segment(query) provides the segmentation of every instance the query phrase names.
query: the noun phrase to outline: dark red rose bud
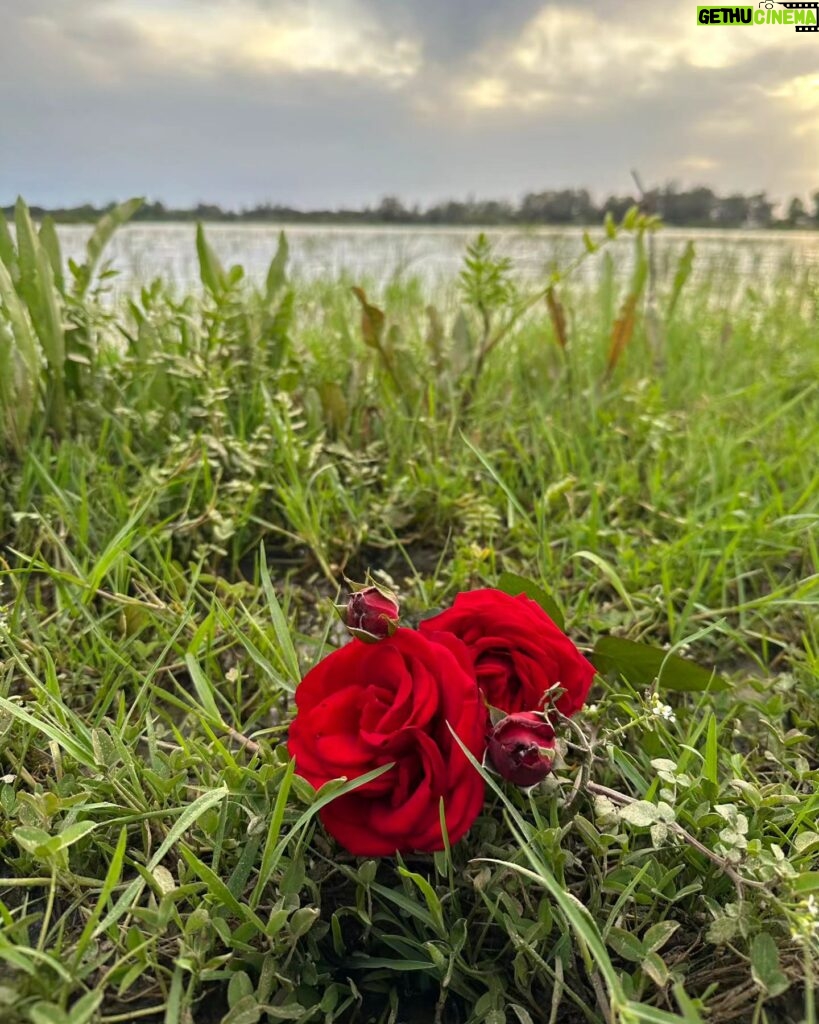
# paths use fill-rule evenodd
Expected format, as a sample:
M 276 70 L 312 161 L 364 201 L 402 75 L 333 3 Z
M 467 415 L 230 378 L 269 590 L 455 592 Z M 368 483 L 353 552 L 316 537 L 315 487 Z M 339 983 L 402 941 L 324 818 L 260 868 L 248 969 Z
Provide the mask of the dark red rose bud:
M 399 606 L 394 597 L 377 587 L 370 586 L 351 594 L 343 614 L 345 623 L 353 635 L 365 640 L 382 639 L 392 635 L 398 626 L 399 616 Z
M 533 786 L 544 778 L 551 770 L 554 758 L 555 734 L 552 727 L 542 714 L 535 712 L 519 712 L 505 717 L 496 725 L 490 735 L 488 743 L 488 754 L 492 765 L 503 778 L 521 787 Z

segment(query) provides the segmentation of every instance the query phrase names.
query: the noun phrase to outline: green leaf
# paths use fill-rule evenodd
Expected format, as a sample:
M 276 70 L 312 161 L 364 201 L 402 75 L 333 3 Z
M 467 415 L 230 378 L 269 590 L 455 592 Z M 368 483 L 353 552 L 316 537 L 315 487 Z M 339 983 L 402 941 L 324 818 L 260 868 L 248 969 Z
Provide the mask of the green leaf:
M 641 965 L 643 971 L 658 987 L 662 988 L 667 984 L 669 977 L 669 972 L 667 966 L 657 952 L 648 952 Z
M 185 663 L 192 682 L 203 708 L 214 724 L 223 725 L 223 719 L 216 704 L 213 685 L 207 677 L 193 654 L 189 652 L 185 656 Z
M 147 872 L 151 873 L 182 836 L 205 812 L 225 799 L 229 791 L 223 786 L 202 794 L 183 811 L 153 855 L 147 865 Z M 142 877 L 138 877 L 129 884 L 104 919 L 97 927 L 93 933 L 96 938 L 131 909 L 138 899 L 146 884 Z
M 104 997 L 104 992 L 100 990 L 94 989 L 81 997 L 70 1007 L 70 1018 L 71 1024 L 88 1024 L 93 1018 Z
M 497 583 L 497 589 L 512 596 L 522 594 L 534 600 L 551 618 L 560 630 L 564 630 L 564 618 L 561 610 L 552 596 L 543 588 L 525 577 L 509 572 L 503 572 Z
M 286 618 L 277 597 L 269 574 L 263 545 L 260 549 L 260 561 L 259 566 L 260 576 L 278 645 L 278 652 L 284 668 L 287 674 L 290 692 L 294 692 L 301 679 L 301 672 L 297 654 Z
M 72 1024 L 73 1018 L 68 1015 L 59 1005 L 52 1003 L 43 1001 L 34 1004 L 28 1011 L 32 1024 Z
M 268 302 L 271 302 L 286 280 L 286 269 L 289 253 L 289 247 L 284 230 L 280 231 L 277 250 L 271 262 L 266 279 L 266 295 Z
M 752 975 L 755 982 L 767 995 L 774 996 L 783 993 L 789 986 L 789 981 L 780 968 L 778 951 L 774 938 L 769 934 L 764 932 L 755 936 L 751 943 L 750 954 Z
M 39 233 L 40 244 L 47 254 L 51 265 L 54 282 L 58 290 L 63 294 L 65 289 L 63 262 L 60 244 L 53 218 L 48 214 L 42 221 Z
M 17 266 L 17 259 L 15 246 L 5 216 L 0 208 L 0 260 L 7 268 L 12 276 L 16 272 Z
M 37 259 L 38 241 L 28 208 L 22 198 L 18 197 L 15 207 L 15 221 L 19 275 L 18 290 L 28 307 L 34 321 L 38 300 L 37 271 Z
M 117 229 L 129 220 L 142 206 L 144 199 L 140 197 L 135 197 L 116 206 L 100 219 L 87 243 L 86 250 L 87 255 L 86 262 L 80 269 L 75 290 L 77 295 L 82 296 L 90 285 L 94 272 L 103 252 Z
M 706 733 L 706 740 L 702 774 L 704 781 L 703 789 L 707 797 L 711 800 L 715 800 L 719 793 L 718 764 L 718 732 L 716 718 L 712 710 L 709 715 Z
M 639 963 L 643 961 L 646 951 L 643 944 L 637 936 L 621 928 L 611 927 L 606 938 L 607 943 L 620 957 L 631 962 Z
M 94 929 L 104 910 L 110 896 L 121 878 L 127 841 L 127 826 L 122 827 L 117 844 L 107 870 L 105 879 L 96 904 L 84 928 L 77 945 L 74 956 L 74 962 L 75 966 L 80 964 L 84 953 L 92 938 Z
M 196 238 L 196 245 L 199 263 L 201 281 L 207 290 L 215 297 L 220 297 L 229 287 L 228 277 L 221 263 L 205 237 L 204 227 L 200 221 L 197 225 Z
M 809 871 L 798 874 L 799 875 L 789 881 L 794 893 L 803 894 L 819 891 L 819 871 Z
M 52 839 L 52 844 L 56 839 L 57 843 L 55 849 L 64 849 L 76 843 L 89 834 L 97 828 L 97 823 L 89 821 L 80 821 L 69 825 L 61 831 Z
M 43 829 L 32 826 L 22 826 L 15 829 L 13 833 L 13 837 L 20 848 L 38 858 L 44 856 L 47 845 L 51 838 L 50 834 Z
M 658 806 L 648 801 L 642 800 L 638 800 L 626 805 L 619 809 L 618 814 L 621 819 L 632 825 L 639 827 L 647 827 L 657 822 L 664 820 L 664 816 Z
M 259 1005 L 255 995 L 249 994 L 242 997 L 233 1004 L 230 1009 L 221 1019 L 221 1024 L 257 1024 L 261 1017 L 264 1007 Z
M 187 847 L 181 845 L 180 849 L 183 858 L 196 875 L 206 884 L 208 892 L 216 906 L 222 905 L 241 920 L 250 924 L 262 936 L 265 932 L 265 924 L 248 905 L 238 900 L 226 885 L 213 870 L 196 857 Z
M 361 325 L 362 337 L 366 345 L 377 350 L 383 354 L 383 337 L 385 325 L 385 314 L 380 309 L 369 302 L 363 289 L 358 286 L 351 289 L 361 305 Z
M 679 923 L 674 921 L 665 920 L 659 922 L 648 929 L 643 936 L 643 945 L 648 952 L 656 952 L 664 946 L 679 927 Z
M 421 875 L 399 865 L 399 875 L 412 881 L 418 888 L 424 898 L 440 937 L 446 937 L 448 933 L 444 921 L 441 902 L 430 883 Z
M 687 660 L 658 648 L 617 637 L 603 637 L 598 640 L 589 658 L 601 674 L 616 673 L 623 675 L 633 686 L 650 686 L 656 678 L 663 689 L 679 691 L 714 692 L 727 689 L 729 684 L 721 677 Z
M 0 296 L 6 317 L 10 323 L 15 343 L 25 370 L 33 383 L 39 379 L 40 359 L 36 338 L 24 305 L 20 300 L 9 272 L 4 264 L 0 262 Z
M 666 322 L 670 321 L 672 317 L 682 290 L 692 271 L 695 255 L 695 246 L 693 240 L 688 242 L 679 260 L 675 274 L 666 314 Z

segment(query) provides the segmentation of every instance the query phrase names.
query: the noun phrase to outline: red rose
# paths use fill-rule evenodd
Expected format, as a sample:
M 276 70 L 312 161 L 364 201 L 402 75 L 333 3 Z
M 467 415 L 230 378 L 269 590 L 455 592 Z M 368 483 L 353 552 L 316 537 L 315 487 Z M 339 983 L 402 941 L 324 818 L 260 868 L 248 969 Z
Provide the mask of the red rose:
M 394 633 L 399 621 L 399 606 L 396 600 L 377 587 L 371 586 L 357 591 L 350 595 L 343 615 L 346 626 L 361 639 L 381 639 Z
M 510 713 L 541 708 L 545 692 L 556 683 L 566 691 L 553 703 L 561 713 L 570 717 L 582 707 L 592 683 L 596 670 L 580 653 L 571 641 L 536 602 L 523 595 L 513 597 L 495 589 L 481 589 L 457 595 L 452 608 L 422 622 L 420 628 L 422 632 L 450 632 L 462 640 L 473 653 L 478 684 L 490 705 Z
M 479 761 L 485 749 L 485 709 L 476 686 L 469 652 L 451 635 L 435 638 L 401 627 L 392 636 L 372 645 L 356 639 L 319 662 L 300 683 L 295 696 L 298 712 L 290 731 L 288 748 L 299 774 L 316 787 L 341 776 L 352 779 L 391 761 L 395 766 L 373 781 L 329 803 L 319 814 L 326 829 L 353 854 L 363 856 L 393 855 L 396 851 L 435 851 L 443 848 L 439 804 L 443 801 L 449 841 L 458 841 L 471 826 L 483 803 L 484 783 L 451 734 L 449 726 Z
M 503 717 L 489 736 L 488 753 L 491 763 L 501 776 L 514 784 L 524 787 L 532 786 L 543 779 L 551 770 L 554 756 L 555 734 L 551 725 L 539 712 L 521 712 Z

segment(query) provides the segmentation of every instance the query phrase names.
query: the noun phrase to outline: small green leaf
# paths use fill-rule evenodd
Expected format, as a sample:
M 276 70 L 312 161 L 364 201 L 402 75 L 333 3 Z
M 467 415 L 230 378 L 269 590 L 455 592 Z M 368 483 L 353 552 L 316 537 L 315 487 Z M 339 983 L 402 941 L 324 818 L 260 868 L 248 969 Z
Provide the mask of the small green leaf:
M 643 944 L 637 936 L 621 928 L 611 927 L 606 938 L 607 944 L 622 958 L 632 962 L 639 963 L 643 961 L 646 951 Z
M 664 920 L 650 927 L 645 933 L 643 937 L 643 944 L 648 952 L 656 952 L 664 946 L 679 927 L 679 923 L 674 921 Z
M 48 832 L 36 827 L 30 826 L 22 826 L 14 829 L 13 836 L 18 845 L 24 850 L 36 857 L 42 857 L 51 838 Z
M 658 806 L 648 801 L 638 800 L 619 809 L 619 817 L 628 823 L 638 827 L 647 827 L 657 822 L 664 820 L 664 815 Z
M 221 1019 L 221 1024 L 256 1024 L 261 1018 L 264 1007 L 260 1006 L 254 994 L 248 994 L 239 999 Z
M 34 1004 L 28 1011 L 32 1024 L 71 1024 L 72 1018 L 59 1005 L 52 1003 L 42 1001 Z
M 752 975 L 755 982 L 767 995 L 774 996 L 783 993 L 789 986 L 789 981 L 780 968 L 778 952 L 775 941 L 770 934 L 764 932 L 755 936 L 751 943 L 750 952 Z
M 649 952 L 641 965 L 643 971 L 658 987 L 663 988 L 667 984 L 669 977 L 669 971 L 663 959 L 655 952 Z

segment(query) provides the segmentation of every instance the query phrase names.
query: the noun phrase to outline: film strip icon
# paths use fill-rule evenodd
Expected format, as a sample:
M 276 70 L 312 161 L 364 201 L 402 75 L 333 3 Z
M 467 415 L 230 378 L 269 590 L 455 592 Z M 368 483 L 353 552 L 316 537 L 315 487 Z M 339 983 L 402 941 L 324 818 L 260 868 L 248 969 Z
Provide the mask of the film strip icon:
M 800 10 L 811 9 L 814 11 L 816 24 L 810 25 L 795 25 L 796 32 L 809 32 L 816 33 L 819 29 L 819 2 L 815 0 L 804 2 L 801 0 L 786 0 L 777 0 L 780 6 L 789 10 Z

